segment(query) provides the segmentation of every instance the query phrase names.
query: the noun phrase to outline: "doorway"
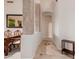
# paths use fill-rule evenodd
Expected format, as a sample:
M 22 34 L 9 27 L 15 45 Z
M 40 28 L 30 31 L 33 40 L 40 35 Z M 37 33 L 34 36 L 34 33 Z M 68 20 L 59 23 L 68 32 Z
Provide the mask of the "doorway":
M 41 31 L 43 34 L 43 38 L 53 38 L 53 26 L 52 21 L 52 17 L 53 16 L 49 15 L 42 14 L 41 25 Z

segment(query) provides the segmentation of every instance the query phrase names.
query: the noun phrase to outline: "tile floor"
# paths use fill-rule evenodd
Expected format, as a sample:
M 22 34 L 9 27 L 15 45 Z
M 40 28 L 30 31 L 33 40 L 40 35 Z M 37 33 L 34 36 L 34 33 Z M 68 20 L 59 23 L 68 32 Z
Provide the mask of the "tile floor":
M 72 58 L 65 55 L 62 55 L 57 49 L 51 41 L 48 41 L 44 40 L 39 46 L 38 48 L 35 56 L 34 59 L 72 59 Z M 11 53 L 8 53 L 10 54 L 6 57 L 4 58 L 7 59 L 21 59 L 21 54 L 19 50 L 15 50 Z
M 4 59 L 21 59 L 21 53 L 19 49 L 17 49 L 13 50 L 10 54 L 9 52 L 9 55 L 4 57 Z
M 34 59 L 73 59 L 71 57 L 64 55 L 62 55 L 60 51 L 58 51 L 53 42 L 46 40 L 44 40 L 40 45 L 38 48 Z

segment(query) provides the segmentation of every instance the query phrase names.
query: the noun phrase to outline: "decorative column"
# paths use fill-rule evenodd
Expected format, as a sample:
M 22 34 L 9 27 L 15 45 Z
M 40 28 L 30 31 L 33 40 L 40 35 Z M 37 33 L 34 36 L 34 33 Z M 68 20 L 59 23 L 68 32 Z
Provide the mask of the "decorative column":
M 35 30 L 36 32 L 40 32 L 40 20 L 41 18 L 40 15 L 41 17 L 40 12 L 41 14 L 40 4 L 39 3 L 35 3 Z
M 28 35 L 32 35 L 34 32 L 34 0 L 23 0 L 23 34 Z
M 35 51 L 34 50 L 35 47 L 33 46 L 36 44 L 33 44 L 37 42 L 34 40 L 34 0 L 23 0 L 23 35 L 21 37 L 21 59 L 33 59 Z

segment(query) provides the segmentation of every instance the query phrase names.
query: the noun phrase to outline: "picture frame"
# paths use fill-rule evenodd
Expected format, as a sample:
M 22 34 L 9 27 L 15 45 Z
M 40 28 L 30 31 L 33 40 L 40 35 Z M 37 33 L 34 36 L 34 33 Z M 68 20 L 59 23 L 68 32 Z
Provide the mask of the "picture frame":
M 22 14 L 7 14 L 6 17 L 6 27 L 9 28 L 22 28 L 23 26 L 23 18 Z

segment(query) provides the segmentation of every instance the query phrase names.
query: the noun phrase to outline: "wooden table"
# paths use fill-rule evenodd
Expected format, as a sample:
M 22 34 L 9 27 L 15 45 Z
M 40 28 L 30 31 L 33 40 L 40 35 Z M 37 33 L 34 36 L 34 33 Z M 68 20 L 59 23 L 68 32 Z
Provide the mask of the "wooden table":
M 63 53 L 63 52 L 73 55 L 73 59 L 74 59 L 75 51 L 75 42 L 74 41 L 66 40 L 62 40 L 61 44 L 62 46 L 61 45 L 62 49 L 62 55 Z M 64 44 L 68 43 L 72 44 L 73 48 L 73 51 L 72 51 L 65 47 L 66 45 Z
M 4 53 L 6 57 L 8 54 L 8 52 L 12 50 L 11 47 L 12 44 L 14 40 L 12 39 L 17 38 L 22 36 L 12 36 L 14 37 L 4 38 Z

